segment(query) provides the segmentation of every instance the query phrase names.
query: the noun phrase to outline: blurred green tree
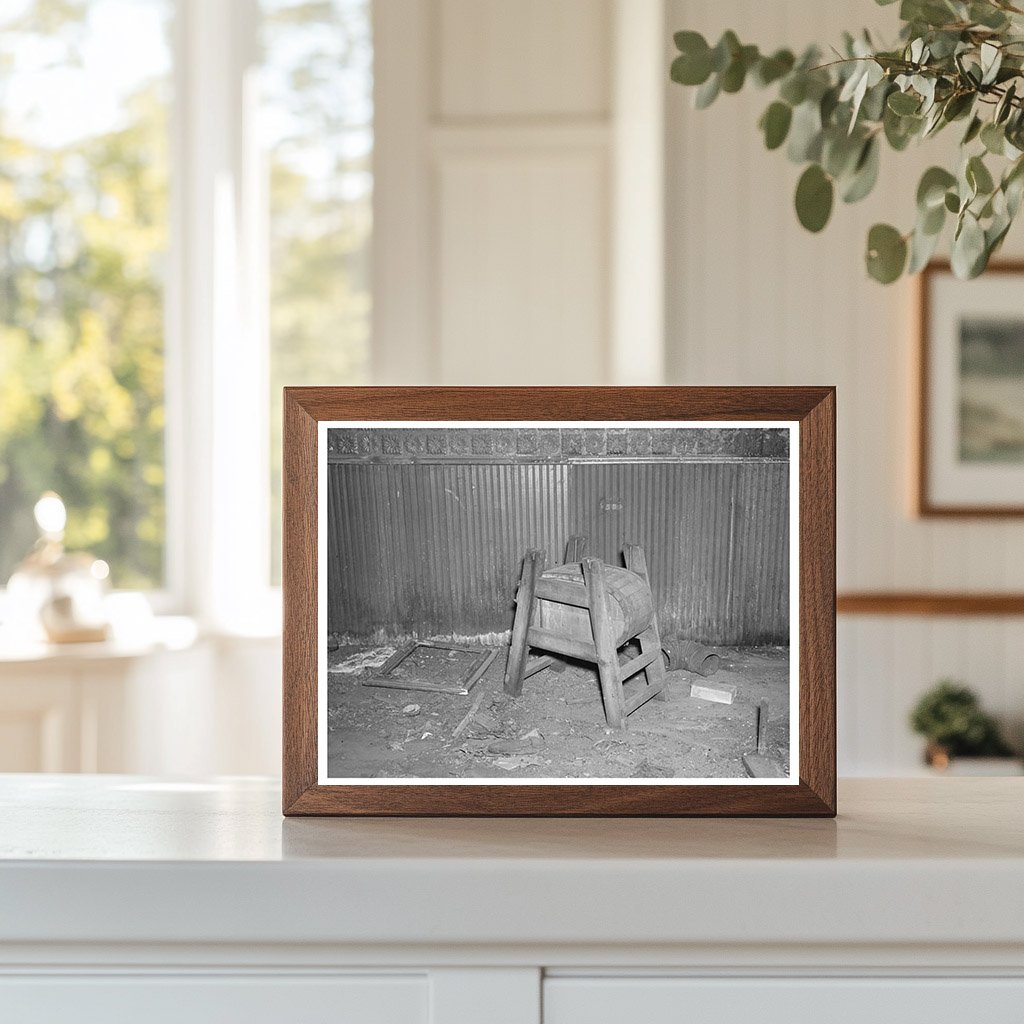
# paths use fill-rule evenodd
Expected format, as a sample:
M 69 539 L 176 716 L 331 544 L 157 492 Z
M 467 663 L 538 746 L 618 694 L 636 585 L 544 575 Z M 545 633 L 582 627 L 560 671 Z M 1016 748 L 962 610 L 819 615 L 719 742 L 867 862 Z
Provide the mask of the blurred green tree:
M 90 3 L 34 0 L 0 22 L 0 582 L 6 578 L 36 537 L 30 509 L 44 489 L 58 490 L 69 508 L 67 546 L 90 550 L 109 562 L 116 587 L 156 587 L 164 580 L 164 416 L 163 299 L 159 268 L 166 247 L 168 106 L 166 77 L 156 74 L 139 82 L 125 98 L 114 125 L 68 138 L 57 128 L 24 129 L 34 112 L 23 97 L 48 73 L 82 68 L 82 45 L 89 31 Z M 61 104 L 62 96 L 42 94 L 37 102 Z
M 0 586 L 35 539 L 30 508 L 44 489 L 56 489 L 69 507 L 68 546 L 88 549 L 109 562 L 114 586 L 152 588 L 164 582 L 165 532 L 163 266 L 167 254 L 171 0 L 13 0 L 14 13 L 0 13 Z M 275 578 L 280 552 L 280 393 L 284 384 L 359 383 L 366 379 L 369 347 L 372 117 L 372 47 L 369 0 L 262 0 L 263 118 L 269 177 L 269 289 L 272 565 Z M 109 116 L 71 125 L 53 112 L 77 90 L 112 86 L 95 40 L 104 20 L 121 22 L 144 6 L 160 15 L 166 65 L 121 74 Z M 107 42 L 106 62 L 125 62 L 122 38 Z

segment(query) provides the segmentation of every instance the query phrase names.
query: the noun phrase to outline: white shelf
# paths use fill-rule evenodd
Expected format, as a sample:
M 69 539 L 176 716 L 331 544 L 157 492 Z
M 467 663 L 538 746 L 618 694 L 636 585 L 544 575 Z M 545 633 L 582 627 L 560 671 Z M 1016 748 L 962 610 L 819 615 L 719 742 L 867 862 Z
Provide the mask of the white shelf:
M 179 782 L 138 777 L 49 775 L 0 778 L 0 995 L 25 997 L 24 1021 L 51 1020 L 83 998 L 82 979 L 108 1021 L 160 1006 L 165 1011 L 174 980 L 210 975 L 190 1022 L 215 1020 L 235 988 L 273 1020 L 278 999 L 313 1008 L 323 996 L 379 1006 L 365 1020 L 414 1020 L 524 1022 L 622 1019 L 675 1020 L 680 1007 L 720 1008 L 722 1021 L 756 1010 L 768 1024 L 799 1018 L 812 1006 L 822 1024 L 845 1024 L 853 1011 L 880 1019 L 916 1020 L 929 1008 L 974 1005 L 992 1022 L 1015 1021 L 1024 993 L 1024 804 L 1018 779 L 845 780 L 840 787 L 838 820 L 604 820 L 282 819 L 277 784 L 244 779 Z
M 228 942 L 255 938 L 354 944 L 607 943 L 1024 943 L 1024 805 L 1017 780 L 969 779 L 849 780 L 841 785 L 839 820 L 605 819 L 601 820 L 281 819 L 277 785 L 251 780 L 172 781 L 110 776 L 7 776 L 0 785 L 0 883 L 8 895 L 0 929 L 2 941 L 137 941 L 160 934 Z

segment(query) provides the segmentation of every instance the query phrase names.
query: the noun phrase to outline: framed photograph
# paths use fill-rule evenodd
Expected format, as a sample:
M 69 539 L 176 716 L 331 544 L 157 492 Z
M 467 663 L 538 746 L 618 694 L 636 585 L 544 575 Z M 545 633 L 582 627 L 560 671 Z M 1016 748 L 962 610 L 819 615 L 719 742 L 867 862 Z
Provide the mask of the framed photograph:
M 921 274 L 919 299 L 918 434 L 917 442 L 916 509 L 920 516 L 1024 516 L 1024 263 L 992 263 L 982 277 L 968 281 L 957 280 L 946 263 L 934 263 Z
M 288 388 L 284 404 L 284 813 L 292 815 L 782 815 L 835 815 L 835 396 L 832 388 Z

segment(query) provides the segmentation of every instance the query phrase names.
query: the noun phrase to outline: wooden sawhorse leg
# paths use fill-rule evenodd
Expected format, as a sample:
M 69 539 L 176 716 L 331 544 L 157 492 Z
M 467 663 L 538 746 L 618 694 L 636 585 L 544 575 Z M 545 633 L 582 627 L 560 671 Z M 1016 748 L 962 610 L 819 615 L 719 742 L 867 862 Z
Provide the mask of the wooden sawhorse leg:
M 526 555 L 516 599 L 516 607 L 504 682 L 504 692 L 515 697 L 521 694 L 529 647 L 527 640 L 529 628 L 534 610 L 536 584 L 546 565 L 546 554 L 539 550 L 529 550 Z
M 588 596 L 589 610 L 597 659 L 598 672 L 607 723 L 613 728 L 622 728 L 625 716 L 621 674 L 620 674 L 616 641 L 608 614 L 607 596 L 603 564 L 598 558 L 583 558 L 582 570 Z

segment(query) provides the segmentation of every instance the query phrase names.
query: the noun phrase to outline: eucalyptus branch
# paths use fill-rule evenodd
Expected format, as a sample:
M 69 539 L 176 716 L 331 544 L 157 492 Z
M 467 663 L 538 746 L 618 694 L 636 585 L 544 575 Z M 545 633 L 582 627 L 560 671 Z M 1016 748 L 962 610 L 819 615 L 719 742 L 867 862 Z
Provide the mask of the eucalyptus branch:
M 902 24 L 896 49 L 877 49 L 866 32 L 860 40 L 846 34 L 843 49 L 831 48 L 837 59 L 823 62 L 816 47 L 797 58 L 789 49 L 766 54 L 727 31 L 713 47 L 699 33 L 683 31 L 674 36 L 679 53 L 672 65 L 671 78 L 683 85 L 697 87 L 696 106 L 706 108 L 722 93 L 739 92 L 749 81 L 777 92 L 758 122 L 768 150 L 784 147 L 790 160 L 805 167 L 796 187 L 795 206 L 799 223 L 812 232 L 823 230 L 831 216 L 837 194 L 846 203 L 861 201 L 874 189 L 880 171 L 879 152 L 884 143 L 898 152 L 960 120 L 965 126 L 957 168 L 930 167 L 917 188 L 914 228 L 904 231 L 878 223 L 867 233 L 866 268 L 882 284 L 922 269 L 932 257 L 948 220 L 954 221 L 952 267 L 961 278 L 979 275 L 1002 243 L 1024 200 L 1024 39 L 1012 16 L 1024 16 L 1024 10 L 1008 0 L 990 0 L 989 5 L 963 0 L 901 0 L 899 11 Z M 885 7 L 895 0 L 876 0 Z

